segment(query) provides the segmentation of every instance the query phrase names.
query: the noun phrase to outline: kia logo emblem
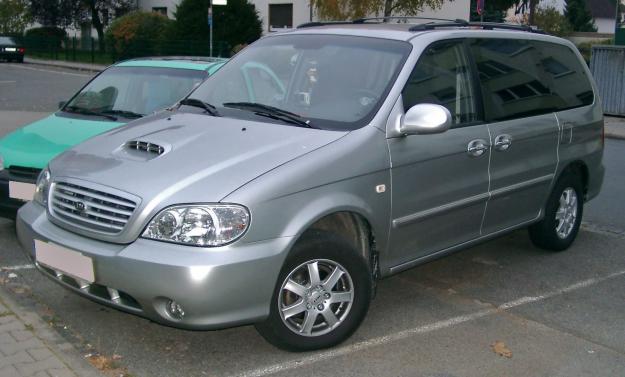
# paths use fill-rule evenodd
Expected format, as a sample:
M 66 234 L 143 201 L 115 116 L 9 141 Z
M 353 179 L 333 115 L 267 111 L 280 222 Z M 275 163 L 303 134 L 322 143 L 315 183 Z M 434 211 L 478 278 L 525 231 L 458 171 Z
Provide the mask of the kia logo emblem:
M 85 203 L 81 202 L 75 202 L 74 204 L 74 208 L 79 212 L 84 212 L 86 208 Z

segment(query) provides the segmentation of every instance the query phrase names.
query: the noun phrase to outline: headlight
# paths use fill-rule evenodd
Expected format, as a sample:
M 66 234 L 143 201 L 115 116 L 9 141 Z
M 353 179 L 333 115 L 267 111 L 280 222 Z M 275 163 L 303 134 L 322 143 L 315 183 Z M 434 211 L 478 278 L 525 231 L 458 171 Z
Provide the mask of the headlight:
M 183 205 L 166 208 L 153 218 L 143 233 L 142 237 L 151 239 L 171 242 L 188 245 L 201 246 L 221 246 L 234 241 L 243 235 L 249 224 L 250 215 L 245 207 L 233 204 L 198 204 L 196 205 Z
M 43 205 L 47 205 L 49 191 L 51 180 L 51 176 L 48 168 L 45 168 L 39 175 L 38 179 L 37 179 L 34 197 L 34 201 L 35 201 Z

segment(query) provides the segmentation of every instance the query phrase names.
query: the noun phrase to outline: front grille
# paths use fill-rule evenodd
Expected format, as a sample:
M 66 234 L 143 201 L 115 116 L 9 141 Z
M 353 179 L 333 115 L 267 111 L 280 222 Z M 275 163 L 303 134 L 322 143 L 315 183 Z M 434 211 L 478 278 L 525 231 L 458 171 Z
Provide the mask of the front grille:
M 66 222 L 92 230 L 114 234 L 121 232 L 132 215 L 137 205 L 134 201 L 112 194 L 77 185 L 64 182 L 58 182 L 53 185 L 53 190 L 50 201 L 50 207 L 52 214 Z
M 157 144 L 143 141 L 134 140 L 126 143 L 126 147 L 130 149 L 141 151 L 153 154 L 160 155 L 164 153 L 165 149 L 161 146 Z
M 31 181 L 36 181 L 41 170 L 37 168 L 17 166 L 12 166 L 7 169 L 11 177 L 16 178 L 23 179 Z

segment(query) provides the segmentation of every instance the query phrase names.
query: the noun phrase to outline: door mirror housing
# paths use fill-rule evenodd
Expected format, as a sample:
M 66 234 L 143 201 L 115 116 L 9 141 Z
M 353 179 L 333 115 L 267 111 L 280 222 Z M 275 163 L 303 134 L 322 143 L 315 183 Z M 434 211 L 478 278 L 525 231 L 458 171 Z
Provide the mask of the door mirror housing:
M 442 133 L 448 130 L 452 123 L 452 117 L 450 111 L 443 106 L 435 104 L 417 104 L 409 109 L 402 118 L 400 128 L 400 133 L 404 135 L 425 134 L 431 134 Z

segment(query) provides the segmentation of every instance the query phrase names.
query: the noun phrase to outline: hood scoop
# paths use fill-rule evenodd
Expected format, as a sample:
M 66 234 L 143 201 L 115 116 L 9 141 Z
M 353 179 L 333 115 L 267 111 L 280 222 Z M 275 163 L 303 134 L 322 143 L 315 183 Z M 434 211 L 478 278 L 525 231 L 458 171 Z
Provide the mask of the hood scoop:
M 157 156 L 161 155 L 165 152 L 165 148 L 158 144 L 149 142 L 147 141 L 133 140 L 126 143 L 126 148 L 133 150 L 154 154 Z
M 113 152 L 115 156 L 130 160 L 139 161 L 146 161 L 154 159 L 168 152 L 171 148 L 163 143 L 144 140 L 132 140 L 125 143 L 119 148 Z

